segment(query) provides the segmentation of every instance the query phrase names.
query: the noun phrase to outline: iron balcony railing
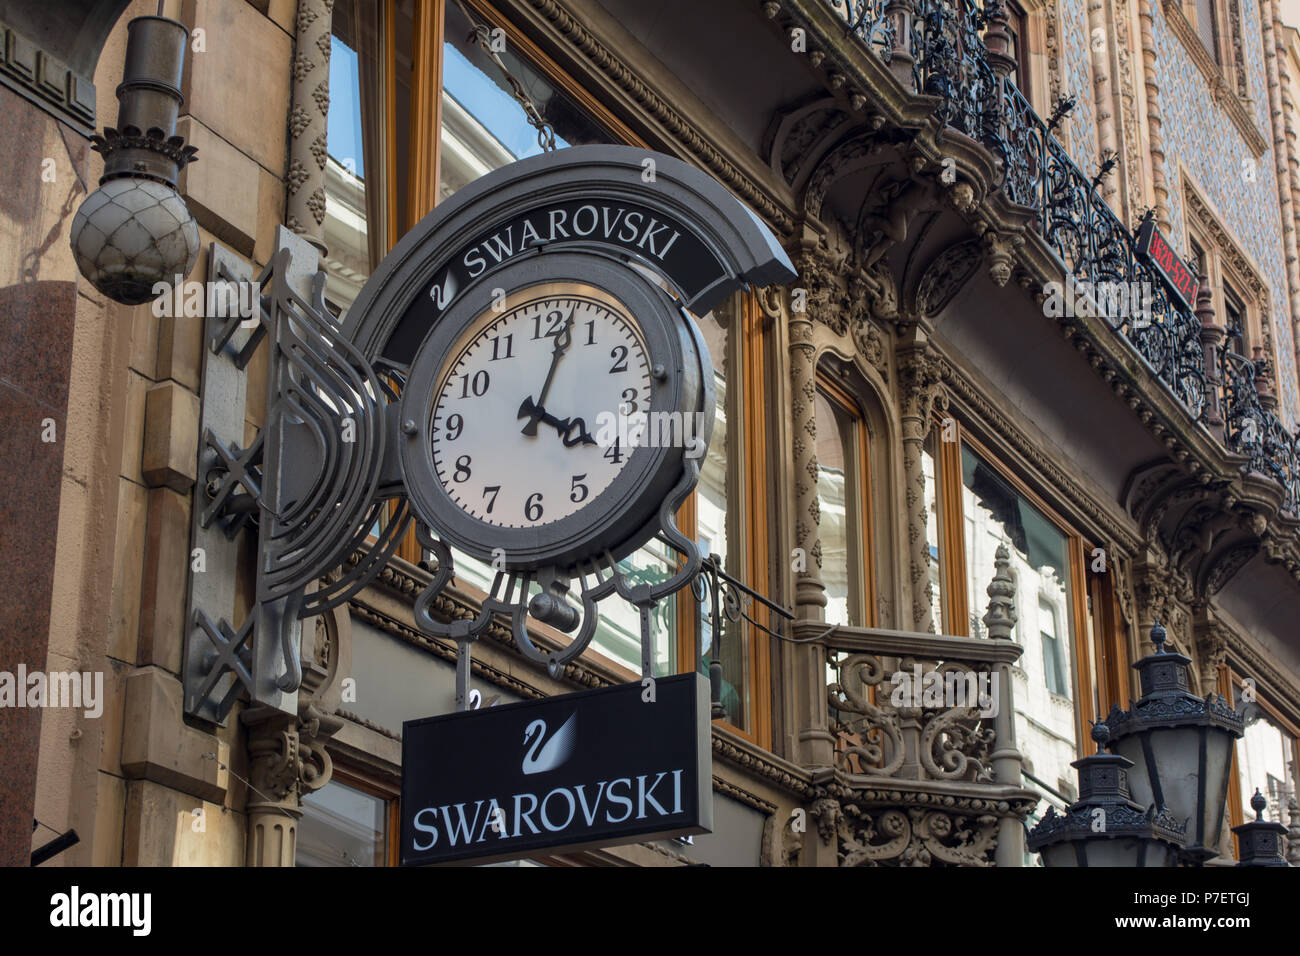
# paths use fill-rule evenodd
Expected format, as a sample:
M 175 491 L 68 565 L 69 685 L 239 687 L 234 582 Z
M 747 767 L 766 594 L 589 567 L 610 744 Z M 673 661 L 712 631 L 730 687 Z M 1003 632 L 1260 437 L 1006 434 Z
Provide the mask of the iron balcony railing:
M 940 98 L 938 114 L 946 126 L 982 143 L 1001 160 L 1004 175 L 1001 187 L 1011 201 L 1036 210 L 1035 228 L 1077 282 L 1136 284 L 1151 294 L 1150 308 L 1138 314 L 1130 310 L 1111 322 L 1195 420 L 1218 428 L 1221 414 L 1223 442 L 1230 451 L 1248 457 L 1246 468 L 1277 481 L 1284 490 L 1283 509 L 1300 518 L 1300 438 L 1288 432 L 1274 411 L 1275 399 L 1260 393 L 1268 381 L 1269 365 L 1258 349 L 1254 358 L 1203 344 L 1201 319 L 1171 298 L 1149 265 L 1137 255 L 1134 233 L 1121 222 L 1097 190 L 1103 173 L 1091 178 L 1081 171 L 1052 132 L 1069 105 L 1060 103 L 1052 121 L 1044 121 L 1012 82 L 1000 76 L 985 40 L 992 26 L 999 35 L 1006 22 L 1001 0 L 825 0 L 866 52 L 889 65 L 900 52 L 912 58 L 912 91 Z M 1104 161 L 1103 174 L 1113 166 L 1113 160 Z

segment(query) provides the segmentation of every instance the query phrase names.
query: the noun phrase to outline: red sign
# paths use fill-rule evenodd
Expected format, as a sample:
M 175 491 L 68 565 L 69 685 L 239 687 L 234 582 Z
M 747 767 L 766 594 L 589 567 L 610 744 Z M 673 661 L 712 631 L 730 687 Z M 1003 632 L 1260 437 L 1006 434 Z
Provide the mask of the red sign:
M 1165 282 L 1177 303 L 1188 311 L 1194 310 L 1199 282 L 1197 278 L 1178 256 L 1165 238 L 1156 227 L 1153 220 L 1149 219 L 1142 222 L 1137 238 L 1137 252 L 1144 257 Z

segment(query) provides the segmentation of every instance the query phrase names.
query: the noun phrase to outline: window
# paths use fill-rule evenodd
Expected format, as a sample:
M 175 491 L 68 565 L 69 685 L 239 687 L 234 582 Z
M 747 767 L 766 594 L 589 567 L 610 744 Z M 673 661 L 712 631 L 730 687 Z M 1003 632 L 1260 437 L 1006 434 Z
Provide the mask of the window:
M 763 405 L 766 337 L 758 304 L 752 295 L 737 295 L 699 322 L 712 360 L 717 404 L 712 436 L 697 488 L 680 513 L 678 523 L 685 532 L 694 535 L 703 555 L 717 554 L 725 571 L 763 595 L 768 592 L 769 568 L 767 556 L 766 454 Z M 679 652 L 685 671 L 692 660 L 697 671 L 707 676 L 715 654 L 720 654 L 723 680 L 721 695 L 727 725 L 765 746 L 770 736 L 769 665 L 769 637 L 744 619 L 722 620 L 721 633 L 714 633 L 712 609 L 685 590 L 678 595 L 680 629 Z M 744 612 L 764 626 L 772 627 L 764 608 L 755 601 Z
M 473 28 L 459 4 L 447 4 L 442 70 L 443 74 L 439 196 L 442 200 L 487 172 L 542 151 L 537 130 L 529 125 L 521 105 L 511 96 L 509 84 L 499 67 L 474 39 Z M 519 51 L 526 47 L 521 37 L 505 37 L 499 57 L 555 132 L 557 147 L 616 142 L 615 138 L 602 122 Z M 498 25 L 476 12 L 475 21 L 496 29 Z
M 1224 309 L 1223 324 L 1226 329 L 1225 348 L 1238 354 L 1249 357 L 1247 350 L 1246 334 L 1247 314 L 1242 299 L 1228 283 L 1224 282 L 1223 287 Z
M 1016 69 L 1010 75 L 1010 79 L 1027 99 L 1031 99 L 1029 79 L 1030 72 L 1029 55 L 1027 40 L 1029 33 L 1028 15 L 1019 3 L 1011 0 L 1005 6 L 1007 29 L 1009 40 L 1008 54 L 1016 60 Z
M 330 57 L 330 98 L 327 116 L 326 203 L 324 238 L 328 252 L 324 260 L 327 302 L 338 312 L 346 312 L 374 267 L 400 235 L 397 211 L 406 191 L 407 157 L 400 149 L 410 114 L 410 76 L 413 3 L 384 4 L 373 0 L 337 0 L 334 8 Z M 399 126 L 403 135 L 394 135 Z
M 1017 741 L 1025 761 L 1026 785 L 1039 789 L 1047 802 L 1060 808 L 1071 798 L 1074 775 L 1070 764 L 1081 755 L 1089 721 L 1115 703 L 1125 704 L 1129 697 L 1127 635 L 1113 587 L 1109 555 L 1086 540 L 952 418 L 935 419 L 925 467 L 927 508 L 934 507 L 939 520 L 926 523 L 931 552 L 938 550 L 944 633 L 987 637 L 983 620 L 998 547 L 1006 547 L 1010 560 L 1009 572 L 1015 581 L 1017 622 L 1012 637 L 1025 651 L 1012 669 Z
M 1249 802 L 1258 788 L 1269 803 L 1264 816 L 1271 822 L 1289 823 L 1286 807 L 1290 796 L 1296 793 L 1298 764 L 1300 760 L 1300 726 L 1288 719 L 1272 701 L 1252 685 L 1248 693 L 1239 674 L 1229 668 L 1224 678 L 1231 686 L 1234 707 L 1246 715 L 1245 735 L 1235 743 L 1234 760 L 1237 783 L 1231 790 L 1229 803 L 1231 820 L 1234 826 L 1255 818 Z
M 869 592 L 869 526 L 864 512 L 869 501 L 867 473 L 867 434 L 863 418 L 849 395 L 826 376 L 820 376 L 815 399 L 817 435 L 818 495 L 820 510 L 819 538 L 822 551 L 821 576 L 827 602 L 825 616 L 826 623 L 866 627 L 874 623 L 874 602 Z
M 1045 685 L 1049 693 L 1069 698 L 1070 694 L 1067 678 L 1068 667 L 1065 661 L 1057 631 L 1057 618 L 1055 609 L 1046 599 L 1039 599 L 1039 623 Z
M 1198 35 L 1205 48 L 1211 55 L 1217 63 L 1221 63 L 1218 40 L 1219 34 L 1214 0 L 1195 0 L 1195 28 Z
M 396 865 L 395 846 L 398 828 L 397 800 L 364 787 L 360 782 L 336 774 L 323 788 L 302 797 L 302 818 L 298 825 L 295 865 L 306 867 L 350 866 L 377 867 Z

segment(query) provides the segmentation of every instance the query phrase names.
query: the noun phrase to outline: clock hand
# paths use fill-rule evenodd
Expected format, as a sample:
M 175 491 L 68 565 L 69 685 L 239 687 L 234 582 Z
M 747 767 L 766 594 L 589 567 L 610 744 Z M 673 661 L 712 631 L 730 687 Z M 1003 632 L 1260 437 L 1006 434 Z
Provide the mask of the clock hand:
M 581 418 L 559 418 L 533 402 L 531 398 L 526 398 L 521 404 L 518 417 L 528 417 L 531 422 L 541 422 L 555 427 L 566 447 L 572 447 L 578 444 L 598 444 L 586 429 L 585 421 Z M 578 435 L 572 435 L 576 427 Z
M 544 411 L 543 404 L 549 391 L 559 361 L 571 343 L 571 328 L 576 308 L 576 303 L 571 309 L 563 327 L 556 335 L 550 367 L 538 398 L 534 405 L 529 397 L 521 405 L 517 418 L 522 418 L 527 414 L 529 418 L 521 430 L 523 434 L 535 437 L 540 416 L 534 411 L 525 412 L 525 407 L 529 406 L 533 409 Z

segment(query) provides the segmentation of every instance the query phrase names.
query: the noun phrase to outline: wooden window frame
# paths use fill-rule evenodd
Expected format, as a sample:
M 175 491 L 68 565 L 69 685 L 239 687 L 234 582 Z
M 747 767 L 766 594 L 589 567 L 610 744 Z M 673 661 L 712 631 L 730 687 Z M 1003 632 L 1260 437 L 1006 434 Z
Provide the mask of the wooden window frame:
M 856 571 L 850 578 L 850 614 L 856 609 L 860 627 L 876 627 L 878 622 L 878 604 L 874 576 L 874 537 L 872 517 L 870 434 L 865 413 L 858 399 L 840 382 L 835 380 L 821 365 L 817 367 L 814 386 L 852 419 L 852 463 L 847 463 L 852 470 L 846 478 L 846 493 L 850 490 L 848 478 L 852 478 L 854 499 L 852 513 L 846 507 L 846 522 L 849 532 L 848 549 L 859 556 Z
M 728 433 L 734 446 L 728 451 L 727 469 L 739 467 L 739 505 L 742 509 L 739 540 L 744 581 L 762 594 L 771 581 L 768 470 L 770 451 L 767 443 L 766 358 L 770 344 L 765 318 L 756 294 L 748 291 L 733 299 L 737 313 L 734 324 L 728 328 L 728 347 L 741 374 L 737 399 L 738 421 L 729 422 Z M 715 721 L 736 735 L 770 750 L 772 710 L 770 665 L 770 638 L 758 629 L 747 625 L 749 674 L 750 730 L 745 730 L 723 719 Z M 677 593 L 677 657 L 679 673 L 692 673 L 698 666 L 696 625 L 699 606 L 689 588 Z M 697 494 L 694 490 L 678 512 L 678 528 L 694 540 L 698 534 Z M 747 612 L 764 627 L 773 627 L 767 608 L 754 601 Z
M 329 783 L 336 782 L 385 801 L 385 867 L 398 867 L 400 863 L 400 783 L 392 780 L 388 775 L 346 764 L 335 762 Z
M 943 606 L 949 633 L 968 637 L 972 595 L 966 593 L 965 517 L 962 501 L 961 447 L 963 443 L 1039 511 L 1065 536 L 1070 581 L 1072 632 L 1070 667 L 1076 727 L 1076 745 L 1080 757 L 1087 754 L 1088 729 L 1100 710 L 1104 714 L 1112 703 L 1123 703 L 1128 685 L 1118 668 L 1127 664 L 1127 640 L 1113 586 L 1098 589 L 1102 597 L 1093 604 L 1101 607 L 1103 624 L 1098 631 L 1102 639 L 1096 647 L 1088 626 L 1086 597 L 1103 582 L 1090 581 L 1086 557 L 1095 549 L 1091 542 L 1018 475 L 1004 467 L 993 453 L 954 416 L 948 415 L 956 427 L 956 441 L 939 441 L 939 453 L 935 455 L 940 523 L 940 559 Z M 960 542 L 960 561 L 953 562 L 951 547 Z M 1024 600 L 1023 594 L 1017 594 L 1017 606 Z
M 1264 694 L 1257 687 L 1254 701 L 1263 710 L 1292 737 L 1293 744 L 1291 758 L 1295 764 L 1296 770 L 1300 774 L 1300 724 L 1288 717 Z M 1247 822 L 1241 794 L 1241 769 L 1238 763 L 1236 742 L 1234 742 L 1231 757 L 1230 784 L 1228 790 L 1228 805 L 1230 825 L 1235 827 Z M 1220 667 L 1217 691 L 1235 705 L 1235 691 L 1243 685 L 1243 676 L 1230 662 Z M 1241 858 L 1236 836 L 1232 834 L 1233 857 Z M 1250 819 L 1254 819 L 1253 810 Z M 1274 821 L 1285 823 L 1289 821 Z

